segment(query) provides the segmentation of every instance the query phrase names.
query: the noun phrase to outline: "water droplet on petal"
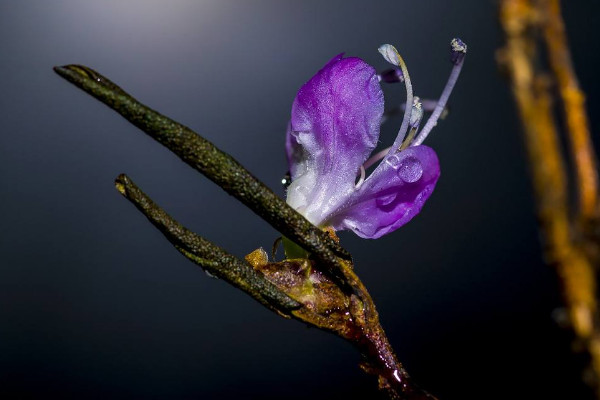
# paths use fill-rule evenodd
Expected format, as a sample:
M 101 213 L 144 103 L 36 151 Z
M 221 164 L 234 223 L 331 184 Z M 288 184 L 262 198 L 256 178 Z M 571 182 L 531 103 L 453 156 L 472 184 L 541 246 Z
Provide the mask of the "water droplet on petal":
M 384 161 L 394 169 L 396 170 L 400 167 L 401 161 L 400 163 L 400 158 L 396 155 L 392 155 Z
M 420 161 L 415 157 L 409 156 L 402 160 L 397 169 L 396 167 L 398 176 L 405 182 L 409 183 L 413 183 L 417 181 L 422 177 L 423 173 L 423 167 Z

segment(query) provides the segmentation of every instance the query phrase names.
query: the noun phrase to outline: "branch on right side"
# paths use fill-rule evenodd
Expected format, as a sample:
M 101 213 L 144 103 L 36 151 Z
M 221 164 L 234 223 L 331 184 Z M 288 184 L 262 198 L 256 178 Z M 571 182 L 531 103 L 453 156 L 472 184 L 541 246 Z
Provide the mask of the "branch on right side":
M 574 74 L 558 0 L 501 0 L 500 19 L 507 43 L 498 53 L 498 62 L 507 73 L 522 123 L 544 252 L 547 263 L 555 268 L 560 283 L 568 325 L 574 336 L 573 348 L 587 355 L 589 363 L 582 377 L 600 399 L 600 323 L 596 287 L 599 244 L 589 232 L 598 232 L 597 167 L 581 91 Z M 555 118 L 557 97 L 561 99 L 566 126 L 562 128 Z M 569 203 L 569 188 L 575 189 L 578 200 L 576 205 Z M 564 158 L 570 155 L 575 171 L 569 171 Z M 560 134 L 570 146 L 570 152 L 561 147 Z M 541 58 L 545 49 L 549 59 Z

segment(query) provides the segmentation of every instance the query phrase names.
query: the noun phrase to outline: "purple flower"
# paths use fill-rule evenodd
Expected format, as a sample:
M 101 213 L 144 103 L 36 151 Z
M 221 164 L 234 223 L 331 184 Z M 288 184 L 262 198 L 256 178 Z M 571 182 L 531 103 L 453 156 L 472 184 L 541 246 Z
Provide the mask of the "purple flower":
M 433 191 L 440 174 L 439 161 L 433 149 L 420 144 L 435 124 L 445 107 L 446 101 L 460 71 L 467 46 L 456 38 L 452 43 L 454 69 L 448 84 L 423 130 L 418 131 L 424 109 L 418 97 L 413 97 L 410 79 L 404 62 L 393 46 L 384 44 L 379 50 L 386 60 L 402 69 L 387 75 L 397 77 L 383 81 L 404 81 L 408 94 L 407 103 L 413 106 L 406 111 L 400 132 L 392 147 L 368 158 L 377 145 L 384 111 L 384 101 L 380 83 L 382 79 L 372 67 L 359 58 L 345 58 L 340 54 L 331 60 L 300 89 L 293 103 L 291 117 L 286 138 L 286 149 L 292 181 L 287 191 L 287 202 L 315 225 L 323 227 L 330 226 L 337 230 L 350 229 L 363 238 L 378 238 L 402 226 L 418 214 Z M 365 169 L 381 159 L 382 160 L 365 180 Z

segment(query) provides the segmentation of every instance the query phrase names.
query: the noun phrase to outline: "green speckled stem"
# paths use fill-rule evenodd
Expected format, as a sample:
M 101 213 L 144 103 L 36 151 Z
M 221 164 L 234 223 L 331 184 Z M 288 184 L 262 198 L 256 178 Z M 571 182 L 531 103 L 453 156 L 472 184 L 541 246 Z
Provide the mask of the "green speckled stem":
M 115 182 L 117 189 L 141 211 L 155 227 L 159 229 L 170 242 L 185 256 L 211 274 L 223 280 L 244 291 L 270 309 L 284 315 L 289 315 L 292 310 L 300 308 L 301 304 L 293 300 L 264 278 L 262 274 L 253 269 L 247 262 L 241 260 L 184 227 L 159 207 L 125 175 L 120 175 Z
M 188 128 L 153 110 L 142 104 L 105 77 L 90 68 L 79 65 L 69 65 L 54 68 L 56 73 L 110 107 L 140 129 L 175 153 L 185 162 L 206 176 L 257 214 L 285 236 L 300 245 L 321 265 L 340 282 L 344 280 L 339 268 L 338 257 L 350 260 L 350 255 L 336 243 L 324 232 L 313 225 L 293 209 L 229 155 L 220 150 L 210 142 Z

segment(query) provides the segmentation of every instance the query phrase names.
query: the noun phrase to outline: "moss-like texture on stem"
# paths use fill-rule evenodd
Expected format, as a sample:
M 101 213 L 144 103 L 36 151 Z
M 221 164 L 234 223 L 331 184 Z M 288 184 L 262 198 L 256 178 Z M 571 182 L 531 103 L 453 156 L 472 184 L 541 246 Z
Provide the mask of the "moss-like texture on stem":
M 115 182 L 116 187 L 120 193 L 133 203 L 149 220 L 155 227 L 159 229 L 172 244 L 185 256 L 211 274 L 246 292 L 267 307 L 283 315 L 288 315 L 293 310 L 301 307 L 301 304 L 293 300 L 265 279 L 263 275 L 257 272 L 246 262 L 241 260 L 184 227 L 159 207 L 125 175 L 120 175 Z
M 336 243 L 330 239 L 328 235 L 310 223 L 230 156 L 219 149 L 210 142 L 187 127 L 174 121 L 139 102 L 107 78 L 88 67 L 77 65 L 69 65 L 54 68 L 55 72 L 115 110 L 134 125 L 165 146 L 188 164 L 206 176 L 257 214 L 285 236 L 300 245 L 333 274 L 338 276 L 338 257 L 350 260 L 350 255 Z

